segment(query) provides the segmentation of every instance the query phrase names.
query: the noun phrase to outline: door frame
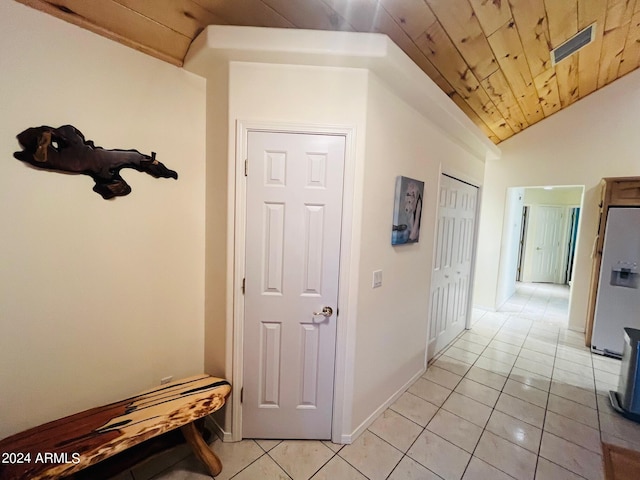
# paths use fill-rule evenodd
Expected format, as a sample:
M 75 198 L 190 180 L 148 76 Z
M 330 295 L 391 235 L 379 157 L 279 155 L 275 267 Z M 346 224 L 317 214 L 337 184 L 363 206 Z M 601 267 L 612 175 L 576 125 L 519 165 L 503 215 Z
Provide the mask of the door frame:
M 231 441 L 242 441 L 242 408 L 240 392 L 243 386 L 244 295 L 242 283 L 245 275 L 246 225 L 246 189 L 245 162 L 248 156 L 248 133 L 254 131 L 277 133 L 332 135 L 345 137 L 345 162 L 343 180 L 340 262 L 338 291 L 336 342 L 333 409 L 331 432 L 333 443 L 349 442 L 350 436 L 346 428 L 350 423 L 353 386 L 355 323 L 349 320 L 356 308 L 355 295 L 350 295 L 352 284 L 350 274 L 350 261 L 352 249 L 352 230 L 354 206 L 356 144 L 355 139 L 355 126 L 302 124 L 262 121 L 237 120 L 235 135 L 235 160 L 230 157 L 229 172 L 229 185 L 234 185 L 234 192 L 229 192 L 229 199 L 233 198 L 233 204 L 228 207 L 233 210 L 233 229 L 229 228 L 230 235 L 228 243 L 233 258 L 230 275 L 230 290 L 233 296 L 231 312 L 227 311 L 227 361 L 231 360 L 233 384 L 236 394 L 231 397 Z
M 522 220 L 520 230 L 520 234 L 518 248 L 518 255 L 516 277 L 516 281 L 522 281 L 524 262 L 525 247 L 527 238 L 527 232 L 530 213 L 530 206 L 524 205 L 522 208 Z

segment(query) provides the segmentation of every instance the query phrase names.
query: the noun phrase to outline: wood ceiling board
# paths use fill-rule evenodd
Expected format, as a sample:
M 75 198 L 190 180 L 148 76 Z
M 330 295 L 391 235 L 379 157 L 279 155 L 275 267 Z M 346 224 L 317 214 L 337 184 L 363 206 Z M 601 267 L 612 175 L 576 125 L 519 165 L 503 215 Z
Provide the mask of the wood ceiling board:
M 578 32 L 578 14 L 577 1 L 573 0 L 544 0 L 545 8 L 547 15 L 551 46 L 556 48 Z M 579 98 L 578 74 L 578 58 L 574 55 L 560 61 L 555 67 L 559 93 L 562 108 L 569 106 Z
M 432 24 L 436 21 L 436 17 L 423 0 L 380 0 L 381 4 L 388 13 L 407 34 L 410 38 L 415 40 L 418 37 Z
M 191 38 L 155 21 L 114 1 L 92 2 L 87 2 L 83 0 L 57 0 L 50 2 L 57 6 L 62 6 L 94 24 L 99 25 L 117 34 L 141 44 L 146 44 L 151 48 L 174 58 L 183 59 L 191 42 Z
M 555 69 L 551 68 L 550 69 L 542 73 L 534 78 L 534 83 L 540 99 L 540 103 L 546 118 L 561 109 L 561 105 Z
M 581 49 L 578 53 L 578 71 L 579 93 L 580 98 L 585 97 L 597 89 L 598 77 L 600 65 L 600 53 L 602 49 L 602 43 L 606 14 L 606 2 L 599 0 L 582 0 L 579 6 L 578 13 L 578 29 L 582 30 L 595 22 L 596 31 L 594 41 L 590 44 Z
M 488 113 L 483 102 L 474 99 L 474 95 L 482 88 L 464 60 L 438 22 L 436 22 L 422 35 L 417 39 L 416 43 L 420 49 L 459 95 L 473 105 L 471 108 L 480 116 L 487 125 L 500 123 L 501 119 L 500 115 L 494 112 Z M 493 118 L 484 118 L 488 114 Z
M 512 17 L 511 9 L 507 0 L 469 0 L 477 18 L 484 32 L 485 36 L 488 36 L 510 21 Z
M 640 11 L 634 14 L 630 23 L 628 35 L 623 53 L 619 71 L 619 76 L 622 76 L 637 68 L 640 64 Z
M 625 24 L 630 22 L 634 13 L 634 9 L 637 0 L 608 0 L 605 27 L 605 31 L 614 29 L 622 26 Z
M 518 31 L 524 51 L 525 51 L 531 74 L 534 77 L 543 73 L 551 68 L 551 60 L 550 55 L 551 45 L 546 14 L 542 0 L 510 0 L 511 9 Z
M 539 99 L 520 40 L 517 28 L 514 22 L 510 22 L 499 29 L 489 37 L 489 42 L 494 52 L 505 78 L 511 87 L 526 119 L 526 124 L 531 125 L 543 119 L 544 115 Z
M 371 19 L 359 26 L 368 28 L 372 31 L 385 34 L 410 57 L 412 61 L 433 80 L 438 84 L 445 93 L 449 94 L 453 89 L 449 83 L 441 74 L 420 49 L 398 22 L 399 18 L 394 17 L 375 1 L 366 0 L 362 3 L 358 3 L 359 8 L 365 9 L 363 16 L 360 10 L 355 12 L 347 7 L 350 6 L 342 0 L 324 0 L 331 1 L 333 6 L 339 6 L 341 12 L 355 19 L 360 22 L 364 19 Z M 425 16 L 430 23 L 435 17 Z M 372 22 L 370 26 L 368 22 Z
M 609 0 L 607 6 L 604 32 L 602 40 L 602 46 L 598 76 L 598 88 L 601 88 L 618 78 L 618 74 L 623 51 L 625 47 L 628 32 L 636 0 Z
M 19 2 L 83 28 L 177 66 L 182 66 L 182 61 L 190 43 L 190 39 L 127 8 L 110 0 L 104 0 L 94 5 L 81 0 L 16 0 Z
M 203 8 L 192 0 L 155 0 L 152 2 L 141 0 L 113 0 L 116 2 L 156 22 L 192 39 L 207 26 L 213 24 L 227 24 L 222 18 Z
M 442 83 L 442 75 L 416 45 L 409 35 L 398 23 L 391 14 L 384 9 L 383 5 L 374 0 L 361 0 L 355 3 L 350 0 L 322 0 L 341 15 L 359 32 L 375 32 L 385 34 L 398 46 L 432 79 L 438 80 L 440 84 L 446 84 L 446 79 Z M 431 22 L 431 17 L 426 18 Z
M 430 78 L 435 79 L 442 76 L 440 73 L 419 48 L 416 44 L 389 13 L 383 9 L 379 9 L 375 17 L 374 24 L 372 28 L 374 32 L 382 33 L 386 35 L 426 73 Z
M 280 28 L 293 28 L 296 26 L 270 7 L 260 0 L 192 0 L 197 4 L 221 18 L 225 20 L 227 24 L 231 25 L 246 26 L 256 26 Z
M 402 49 L 417 66 L 430 78 L 437 84 L 444 93 L 448 95 L 455 91 L 455 90 L 443 75 L 438 70 L 425 55 L 421 49 L 412 41 L 407 41 L 406 37 L 397 34 L 397 39 L 400 42 L 393 40 L 396 45 L 401 46 L 400 43 L 405 43 Z
M 345 31 L 352 31 L 353 27 L 342 17 L 325 3 L 321 0 L 262 0 L 263 2 L 289 21 L 297 28 Z
M 425 33 L 416 39 L 416 45 L 435 67 L 452 86 L 464 98 L 476 91 L 480 87 L 478 82 L 461 56 L 449 39 L 440 24 L 436 22 L 429 27 Z
M 359 32 L 375 32 L 376 18 L 380 13 L 381 9 L 386 15 L 386 12 L 376 0 L 358 0 L 356 3 L 351 0 L 323 0 L 326 4 L 334 10 Z
M 478 79 L 484 79 L 493 73 L 498 69 L 498 65 L 475 14 L 467 0 L 449 0 L 445 2 L 438 0 L 426 0 L 449 37 L 469 66 L 471 70 Z
M 495 134 L 499 138 L 503 140 L 514 134 L 512 130 L 497 110 L 449 38 L 440 24 L 436 22 L 421 36 L 417 40 L 418 46 L 462 98 L 468 103 L 470 107 Z
M 561 105 L 564 108 L 570 105 L 579 99 L 578 74 L 578 57 L 574 55 L 563 60 L 555 65 L 555 69 Z
M 551 47 L 556 48 L 578 32 L 577 21 L 578 15 L 577 0 L 544 0 L 545 9 L 547 13 L 548 26 L 550 37 Z
M 602 44 L 602 48 L 600 58 L 600 65 L 598 77 L 598 88 L 602 88 L 617 78 L 623 51 L 625 47 L 630 22 L 610 30 L 605 29 Z
M 493 132 L 480 118 L 470 107 L 459 94 L 453 93 L 450 97 L 456 104 L 483 132 L 494 144 L 500 143 L 500 140 Z
M 465 99 L 471 108 L 494 133 L 501 141 L 506 139 L 514 135 L 512 128 L 507 124 L 505 119 L 500 115 L 495 106 L 484 89 L 480 88 L 477 93 L 470 97 Z M 487 119 L 491 122 L 492 123 L 487 123 Z
M 529 125 L 511 89 L 502 72 L 499 70 L 487 78 L 481 81 L 481 85 L 491 99 L 493 103 L 509 125 L 514 133 L 518 133 Z
M 455 93 L 455 90 L 451 85 L 442 75 L 438 74 L 435 78 L 431 78 L 436 85 L 446 94 L 450 97 Z

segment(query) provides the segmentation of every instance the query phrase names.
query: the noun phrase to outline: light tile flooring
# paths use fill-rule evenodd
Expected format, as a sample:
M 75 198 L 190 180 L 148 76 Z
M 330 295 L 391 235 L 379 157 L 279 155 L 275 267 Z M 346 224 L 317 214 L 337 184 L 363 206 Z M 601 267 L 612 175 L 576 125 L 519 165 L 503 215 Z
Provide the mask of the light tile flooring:
M 567 287 L 541 284 L 520 284 L 516 293 L 499 312 L 474 311 L 473 329 L 463 333 L 431 363 L 425 374 L 395 401 L 352 445 L 342 446 L 328 442 L 247 440 L 237 443 L 214 442 L 213 447 L 223 462 L 223 471 L 217 479 L 250 480 L 290 479 L 297 480 L 416 480 L 476 480 L 527 479 L 548 480 L 577 479 L 599 480 L 604 478 L 600 442 L 604 441 L 640 450 L 640 425 L 627 421 L 612 410 L 606 395 L 617 387 L 620 365 L 619 361 L 591 354 L 584 346 L 583 335 L 566 329 L 568 296 Z M 209 478 L 184 446 L 119 476 L 117 480 L 168 480 Z

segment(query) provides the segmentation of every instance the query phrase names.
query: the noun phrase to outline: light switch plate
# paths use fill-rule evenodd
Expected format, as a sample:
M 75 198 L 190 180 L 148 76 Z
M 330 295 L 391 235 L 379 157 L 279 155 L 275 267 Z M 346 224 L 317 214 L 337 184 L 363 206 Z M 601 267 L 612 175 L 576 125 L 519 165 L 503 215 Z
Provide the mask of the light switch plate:
M 377 288 L 382 286 L 382 270 L 377 270 L 373 272 L 373 279 L 372 288 Z

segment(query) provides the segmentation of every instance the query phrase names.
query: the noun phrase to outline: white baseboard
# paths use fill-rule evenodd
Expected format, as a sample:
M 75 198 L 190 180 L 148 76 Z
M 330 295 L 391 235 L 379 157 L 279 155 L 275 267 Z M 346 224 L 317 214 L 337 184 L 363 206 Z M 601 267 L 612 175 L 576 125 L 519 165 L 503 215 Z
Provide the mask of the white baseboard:
M 426 369 L 423 368 L 413 376 L 396 392 L 359 425 L 354 431 L 349 434 L 343 434 L 341 437 L 341 444 L 350 444 L 358 438 L 378 417 L 380 415 L 392 404 L 419 378 L 425 373 Z
M 214 434 L 224 442 L 232 442 L 232 436 L 231 432 L 225 431 L 215 420 L 211 414 L 206 417 L 206 422 L 211 428 Z

